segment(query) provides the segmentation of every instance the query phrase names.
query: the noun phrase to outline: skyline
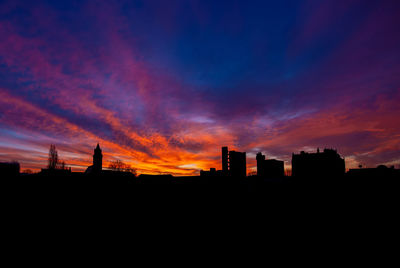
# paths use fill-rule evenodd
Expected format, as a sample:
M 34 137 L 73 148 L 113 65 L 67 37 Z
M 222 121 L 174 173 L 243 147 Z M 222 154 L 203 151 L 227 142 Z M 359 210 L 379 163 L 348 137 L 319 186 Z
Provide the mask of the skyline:
M 318 148 L 336 148 L 346 161 L 346 168 L 353 168 L 361 164 L 370 168 L 381 164 L 400 166 L 400 41 L 399 24 L 400 3 L 396 1 L 288 1 L 282 3 L 263 1 L 170 1 L 122 1 L 105 2 L 75 1 L 3 1 L 0 8 L 0 161 L 17 160 L 24 169 L 38 170 L 46 165 L 49 145 L 56 144 L 59 155 L 74 171 L 84 171 L 91 163 L 93 144 L 101 143 L 106 163 L 118 159 L 136 168 L 139 173 L 170 173 L 174 175 L 197 175 L 199 171 L 220 166 L 220 146 L 227 146 L 234 150 L 247 152 L 247 172 L 256 171 L 256 153 L 261 152 L 268 157 L 285 160 L 285 168 L 290 167 L 291 152 L 314 151 Z

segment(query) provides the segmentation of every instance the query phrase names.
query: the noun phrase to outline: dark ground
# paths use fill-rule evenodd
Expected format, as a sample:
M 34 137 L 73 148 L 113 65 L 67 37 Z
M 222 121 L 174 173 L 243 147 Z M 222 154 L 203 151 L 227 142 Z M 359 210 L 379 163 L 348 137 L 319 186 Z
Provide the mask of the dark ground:
M 295 178 L 289 177 L 273 179 L 254 177 L 243 178 L 225 177 L 183 177 L 161 176 L 145 176 L 135 177 L 124 174 L 118 175 L 92 176 L 76 173 L 60 176 L 45 176 L 37 174 L 3 178 L 1 190 L 3 195 L 20 202 L 33 202 L 42 199 L 49 201 L 58 201 L 63 203 L 95 200 L 99 202 L 106 201 L 114 202 L 119 200 L 132 205 L 143 202 L 167 204 L 172 203 L 185 203 L 190 202 L 204 204 L 216 202 L 247 203 L 255 202 L 260 205 L 264 204 L 269 206 L 274 203 L 292 205 L 307 203 L 311 205 L 316 205 L 322 201 L 333 204 L 347 202 L 387 202 L 397 202 L 400 183 L 400 178 L 362 178 L 352 177 L 330 178 Z
M 136 178 L 124 176 L 110 177 L 90 177 L 76 174 L 72 176 L 56 177 L 35 175 L 3 178 L 1 182 L 3 241 L 7 241 L 8 250 L 18 255 L 13 260 L 25 259 L 13 249 L 23 246 L 35 252 L 31 259 L 49 260 L 54 255 L 57 259 L 54 263 L 66 262 L 80 254 L 88 258 L 90 250 L 102 252 L 102 256 L 94 255 L 93 260 L 107 259 L 111 252 L 133 259 L 144 258 L 147 263 L 176 261 L 191 264 L 208 265 L 218 259 L 221 265 L 231 263 L 240 266 L 247 266 L 257 259 L 267 261 L 276 256 L 282 264 L 290 260 L 296 263 L 307 262 L 321 263 L 342 264 L 341 258 L 348 256 L 357 257 L 357 250 L 374 247 L 373 254 L 363 257 L 369 259 L 376 253 L 375 249 L 389 244 L 384 240 L 398 241 L 399 181 L 393 178 L 343 178 L 314 180 L 287 178 L 271 180 L 256 178 L 204 178 L 196 177 L 184 178 L 158 177 Z M 385 254 L 393 254 L 396 247 L 388 247 Z M 113 265 L 119 259 L 111 259 Z

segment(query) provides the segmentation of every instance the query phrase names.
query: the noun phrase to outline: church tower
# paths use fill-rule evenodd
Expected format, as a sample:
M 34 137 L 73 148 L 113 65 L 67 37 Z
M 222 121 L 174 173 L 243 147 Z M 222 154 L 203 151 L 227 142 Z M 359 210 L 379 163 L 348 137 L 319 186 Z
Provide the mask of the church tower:
M 102 168 L 102 157 L 103 159 L 102 150 L 100 148 L 99 144 L 96 145 L 98 146 L 94 149 L 93 162 L 93 171 L 96 172 L 101 172 Z

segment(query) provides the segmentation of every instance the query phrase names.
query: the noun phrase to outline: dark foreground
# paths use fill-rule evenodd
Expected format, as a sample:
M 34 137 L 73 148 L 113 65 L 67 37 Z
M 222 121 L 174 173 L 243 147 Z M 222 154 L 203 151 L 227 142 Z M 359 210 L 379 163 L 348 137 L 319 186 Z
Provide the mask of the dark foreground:
M 4 178 L 1 183 L 2 194 L 11 198 L 30 202 L 43 199 L 65 202 L 70 201 L 75 202 L 95 199 L 99 202 L 103 200 L 115 201 L 124 199 L 127 203 L 136 201 L 153 203 L 184 202 L 193 202 L 200 203 L 217 202 L 221 200 L 225 202 L 245 202 L 257 200 L 258 204 L 285 203 L 293 204 L 310 201 L 314 203 L 318 201 L 341 202 L 353 200 L 364 202 L 378 198 L 388 201 L 397 199 L 400 183 L 400 178 L 394 177 L 352 177 L 346 176 L 338 178 L 298 178 L 288 177 L 272 179 L 256 177 L 239 178 L 231 177 L 183 177 L 161 176 L 141 176 L 137 177 L 125 174 L 91 176 L 73 173 L 55 176 L 35 174 Z
M 257 178 L 189 177 L 185 178 L 112 176 L 89 177 L 82 175 L 56 177 L 34 175 L 2 179 L 1 184 L 3 229 L 13 247 L 25 246 L 42 251 L 39 243 L 45 242 L 47 246 L 46 253 L 51 252 L 56 256 L 61 252 L 59 246 L 81 250 L 85 254 L 96 245 L 106 249 L 106 257 L 112 248 L 119 247 L 118 252 L 123 252 L 136 259 L 145 252 L 151 256 L 146 261 L 159 260 L 159 256 L 176 257 L 181 260 L 186 256 L 197 255 L 188 263 L 200 263 L 215 257 L 236 263 L 239 257 L 244 257 L 243 267 L 253 259 L 245 257 L 244 252 L 250 248 L 251 256 L 265 258 L 271 251 L 286 255 L 282 260 L 289 260 L 297 256 L 286 252 L 298 252 L 301 258 L 308 257 L 317 262 L 321 256 L 324 263 L 331 262 L 344 254 L 354 255 L 355 248 L 381 245 L 386 238 L 393 239 L 399 235 L 398 228 L 399 178 L 330 178 L 306 179 L 292 178 L 270 179 Z M 73 254 L 58 260 L 68 260 Z M 306 255 L 299 253 L 305 251 Z

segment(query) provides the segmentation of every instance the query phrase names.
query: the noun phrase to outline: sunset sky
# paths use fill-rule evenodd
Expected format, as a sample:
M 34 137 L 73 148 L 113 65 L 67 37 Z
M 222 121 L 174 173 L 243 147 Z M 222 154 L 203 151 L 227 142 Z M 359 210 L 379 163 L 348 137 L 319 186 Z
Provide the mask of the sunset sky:
M 21 1 L 0 1 L 0 161 L 19 161 L 22 169 L 38 170 L 46 166 L 50 144 L 56 144 L 60 158 L 75 171 L 84 171 L 92 162 L 93 150 L 98 142 L 104 151 L 103 166 L 116 159 L 129 163 L 140 173 L 186 175 L 199 174 L 200 169 L 221 168 L 220 155 L 221 146 L 247 152 L 247 172 L 255 171 L 255 156 L 257 152 L 265 153 L 266 157 L 284 160 L 286 168 L 290 169 L 292 152 L 316 151 L 317 147 L 336 148 L 346 161 L 346 168 L 356 167 L 360 164 L 371 168 L 380 164 L 400 166 L 400 0 L 367 0 L 227 1 L 215 0 L 181 1 L 153 0 L 133 1 Z

